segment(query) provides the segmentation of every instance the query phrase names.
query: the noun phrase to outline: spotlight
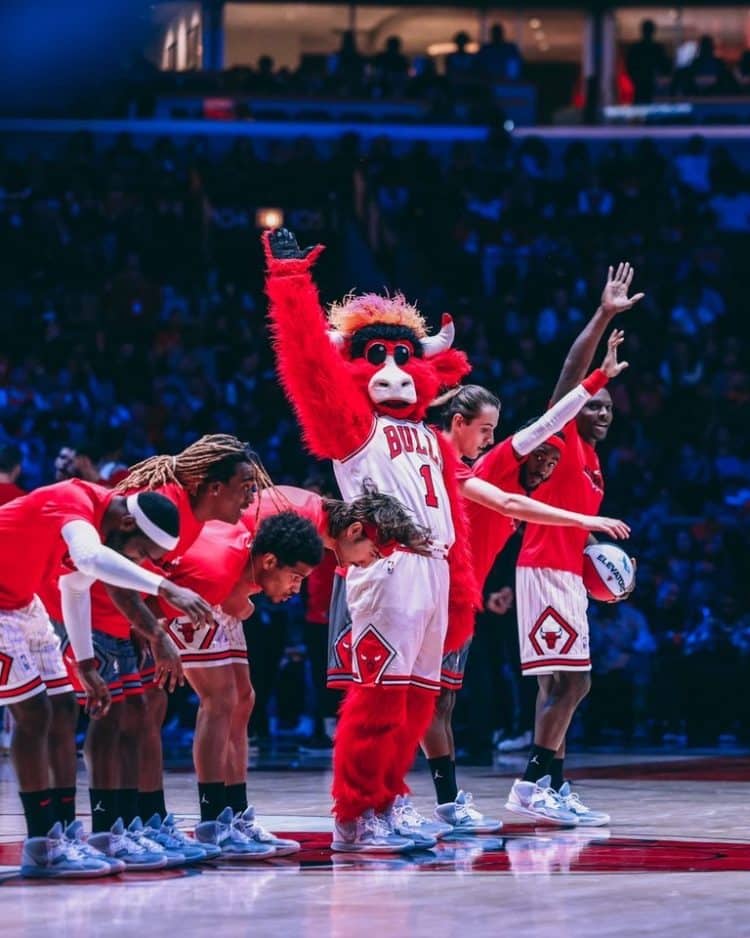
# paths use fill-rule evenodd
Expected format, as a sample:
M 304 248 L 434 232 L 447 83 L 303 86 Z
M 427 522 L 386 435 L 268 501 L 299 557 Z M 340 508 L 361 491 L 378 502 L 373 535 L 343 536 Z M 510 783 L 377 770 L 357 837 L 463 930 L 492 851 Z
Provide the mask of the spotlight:
M 256 223 L 256 227 L 260 229 L 273 229 L 281 227 L 284 223 L 284 214 L 282 208 L 258 208 L 255 217 Z

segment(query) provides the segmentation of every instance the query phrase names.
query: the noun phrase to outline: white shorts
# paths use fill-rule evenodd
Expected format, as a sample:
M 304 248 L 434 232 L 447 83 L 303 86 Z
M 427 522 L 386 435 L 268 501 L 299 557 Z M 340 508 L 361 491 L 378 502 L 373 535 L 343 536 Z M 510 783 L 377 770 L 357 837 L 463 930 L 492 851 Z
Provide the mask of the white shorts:
M 352 662 L 352 680 L 354 684 L 411 685 L 439 692 L 443 649 L 448 621 L 449 570 L 446 559 L 427 558 L 403 551 L 397 551 L 365 569 L 352 568 L 346 577 L 347 601 L 352 622 L 351 658 Z
M 18 610 L 0 610 L 0 706 L 15 704 L 44 692 L 51 696 L 66 693 L 72 693 L 73 689 L 61 652 L 61 643 L 53 628 L 45 608 L 38 596 L 34 598 L 30 604 Z
M 520 566 L 516 570 L 516 601 L 522 671 L 524 675 L 548 674 L 558 671 L 590 671 L 589 629 L 587 617 L 588 597 L 581 577 L 570 572 L 551 569 Z
M 213 612 L 215 623 L 208 626 L 196 627 L 188 617 L 180 617 L 167 622 L 165 628 L 168 634 L 178 649 L 184 670 L 224 666 L 236 663 L 248 665 L 247 648 L 241 620 L 227 615 L 219 607 L 214 607 Z

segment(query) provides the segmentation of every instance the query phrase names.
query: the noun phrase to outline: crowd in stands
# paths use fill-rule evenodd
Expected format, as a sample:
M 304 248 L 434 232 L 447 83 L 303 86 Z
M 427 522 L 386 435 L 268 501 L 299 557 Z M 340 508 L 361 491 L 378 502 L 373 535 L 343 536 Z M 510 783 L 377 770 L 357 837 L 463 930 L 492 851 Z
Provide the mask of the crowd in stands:
M 673 739 L 712 744 L 723 734 L 744 735 L 749 724 L 742 697 L 725 691 L 747 680 L 750 658 L 748 522 L 750 518 L 750 371 L 746 343 L 744 266 L 750 231 L 750 183 L 729 152 L 694 140 L 672 160 L 645 140 L 628 153 L 615 143 L 597 158 L 580 142 L 569 147 L 559 165 L 539 139 L 516 144 L 498 135 L 477 149 L 457 145 L 444 163 L 421 147 L 397 157 L 383 139 L 366 151 L 349 137 L 323 159 L 308 140 L 275 147 L 261 159 L 245 139 L 213 158 L 200 140 L 180 148 L 167 138 L 142 151 L 124 137 L 108 149 L 96 150 L 90 138 L 78 136 L 56 159 L 0 160 L 0 225 L 2 229 L 0 343 L 0 481 L 29 489 L 50 481 L 74 460 L 77 473 L 98 472 L 106 479 L 150 452 L 176 452 L 203 432 L 230 432 L 252 441 L 277 482 L 329 484 L 302 449 L 297 428 L 276 381 L 266 332 L 256 207 L 280 204 L 303 243 L 328 242 L 318 274 L 327 301 L 357 285 L 343 226 L 351 222 L 356 176 L 384 232 L 374 255 L 386 281 L 416 297 L 433 322 L 445 308 L 457 318 L 457 344 L 471 355 L 475 380 L 498 392 L 503 402 L 501 436 L 543 410 L 570 342 L 597 304 L 608 263 L 630 260 L 647 298 L 623 320 L 629 368 L 612 389 L 618 416 L 601 456 L 607 482 L 606 511 L 633 526 L 632 552 L 638 559 L 638 588 L 628 605 L 592 608 L 595 687 L 578 731 L 588 740 Z M 521 682 L 514 660 L 513 574 L 507 556 L 492 577 L 459 719 L 460 744 L 477 754 L 487 748 L 493 729 L 518 734 L 527 728 L 531 682 Z M 310 707 L 302 639 L 303 609 L 261 610 L 258 619 L 272 669 L 286 648 L 281 685 L 272 678 L 258 720 L 291 726 Z M 20 455 L 21 475 L 8 464 Z
M 736 62 L 728 62 L 717 55 L 714 39 L 709 35 L 702 35 L 697 42 L 692 42 L 677 50 L 673 61 L 664 45 L 656 40 L 656 26 L 652 20 L 644 20 L 641 25 L 641 39 L 629 46 L 626 52 L 626 69 L 633 86 L 635 104 L 650 104 L 655 97 L 674 96 L 693 97 L 750 94 L 750 50 L 745 50 Z

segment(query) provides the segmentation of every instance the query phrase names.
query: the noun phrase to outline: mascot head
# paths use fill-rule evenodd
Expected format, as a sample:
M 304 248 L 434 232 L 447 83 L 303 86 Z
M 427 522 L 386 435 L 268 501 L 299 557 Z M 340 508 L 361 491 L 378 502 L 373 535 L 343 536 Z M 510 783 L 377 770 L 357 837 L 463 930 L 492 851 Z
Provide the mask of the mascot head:
M 433 336 L 428 335 L 424 319 L 415 307 L 409 304 L 401 294 L 390 296 L 366 294 L 359 296 L 350 296 L 331 307 L 329 338 L 339 350 L 351 372 L 366 391 L 375 412 L 397 418 L 412 420 L 422 420 L 430 404 L 440 391 L 456 384 L 471 370 L 464 353 L 451 349 L 455 331 L 451 317 L 444 314 L 440 332 Z

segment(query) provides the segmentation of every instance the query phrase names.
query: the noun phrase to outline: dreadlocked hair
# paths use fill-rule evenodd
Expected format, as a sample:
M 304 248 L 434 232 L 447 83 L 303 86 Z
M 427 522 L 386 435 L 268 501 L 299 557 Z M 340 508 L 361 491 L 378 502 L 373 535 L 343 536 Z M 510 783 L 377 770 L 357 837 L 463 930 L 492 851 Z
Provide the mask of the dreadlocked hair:
M 328 532 L 333 537 L 337 537 L 348 527 L 356 522 L 376 525 L 382 542 L 394 541 L 405 546 L 416 548 L 425 546 L 431 538 L 430 530 L 416 522 L 409 511 L 393 496 L 380 492 L 371 480 L 365 480 L 362 487 L 363 493 L 351 502 L 346 502 L 328 498 L 323 498 L 323 506 L 328 518 Z
M 116 491 L 123 492 L 135 489 L 156 489 L 168 484 L 179 484 L 191 494 L 196 494 L 200 486 L 212 482 L 228 482 L 240 464 L 250 464 L 255 470 L 258 488 L 271 488 L 273 484 L 258 455 L 250 448 L 249 444 L 227 434 L 206 434 L 177 455 L 155 455 L 131 467 L 127 476 L 116 486 Z

